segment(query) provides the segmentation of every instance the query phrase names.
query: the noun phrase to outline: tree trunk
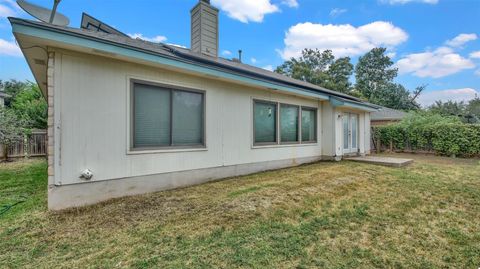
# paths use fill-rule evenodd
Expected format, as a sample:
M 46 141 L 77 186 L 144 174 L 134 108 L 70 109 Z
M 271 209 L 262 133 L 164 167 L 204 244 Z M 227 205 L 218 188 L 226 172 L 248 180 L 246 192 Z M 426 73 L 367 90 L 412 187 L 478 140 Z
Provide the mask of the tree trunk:
M 3 159 L 6 161 L 8 161 L 8 145 L 9 144 L 5 143 L 3 145 Z

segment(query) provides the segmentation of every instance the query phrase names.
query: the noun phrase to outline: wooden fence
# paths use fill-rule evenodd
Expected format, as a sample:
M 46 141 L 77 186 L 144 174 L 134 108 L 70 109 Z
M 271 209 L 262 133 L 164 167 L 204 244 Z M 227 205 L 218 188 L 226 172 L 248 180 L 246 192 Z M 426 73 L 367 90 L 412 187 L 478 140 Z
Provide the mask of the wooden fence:
M 370 142 L 371 147 L 371 151 L 372 153 L 391 152 L 395 152 L 395 150 L 393 146 L 393 143 L 386 144 L 381 142 L 380 138 L 378 137 L 376 137 L 374 127 L 372 127 L 371 130 L 371 144 Z
M 10 158 L 35 157 L 46 156 L 47 152 L 47 134 L 46 130 L 34 130 L 30 135 L 26 135 L 23 140 L 16 141 L 16 142 L 8 146 L 7 152 L 8 152 L 7 156 Z M 4 145 L 0 144 L 0 158 L 4 158 L 4 152 L 5 148 Z
M 373 126 L 371 129 L 371 139 L 370 143 L 371 147 L 371 152 L 374 153 L 378 153 L 388 151 L 392 152 L 393 150 L 392 145 L 386 145 L 382 143 L 381 142 L 379 138 L 380 137 L 376 137 L 375 132 Z
M 392 140 L 388 143 L 382 143 L 379 137 L 376 137 L 375 133 L 374 128 L 371 128 L 371 153 L 392 152 L 414 153 L 427 154 L 435 154 L 435 152 L 432 145 L 428 145 L 424 148 L 420 149 L 411 147 L 409 141 L 404 141 L 405 145 L 402 149 L 396 149 Z

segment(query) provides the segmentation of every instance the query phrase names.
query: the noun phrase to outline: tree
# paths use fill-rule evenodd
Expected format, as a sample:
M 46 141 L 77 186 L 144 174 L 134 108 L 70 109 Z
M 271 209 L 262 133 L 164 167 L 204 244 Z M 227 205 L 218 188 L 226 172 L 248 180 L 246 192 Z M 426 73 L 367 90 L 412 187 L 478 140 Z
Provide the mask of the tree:
M 355 68 L 355 75 L 356 81 L 355 90 L 368 101 L 380 105 L 395 109 L 408 110 L 415 110 L 420 108 L 420 105 L 416 102 L 416 98 L 426 89 L 426 85 L 419 86 L 411 94 L 403 85 L 394 83 L 394 80 L 398 73 L 398 69 L 393 67 L 393 63 L 389 57 L 385 54 L 386 48 L 375 48 L 360 58 Z
M 470 100 L 466 108 L 467 114 L 471 116 L 472 118 L 472 123 L 476 123 L 480 122 L 480 97 L 476 96 L 474 99 Z
M 11 143 L 20 139 L 23 139 L 23 135 L 25 132 L 24 126 L 26 122 L 20 118 L 10 109 L 4 108 L 0 108 L 0 144 L 3 144 L 4 148 L 4 159 L 7 160 L 8 158 L 8 147 Z
M 437 101 L 427 109 L 433 113 L 439 114 L 445 116 L 451 116 L 464 117 L 466 113 L 466 106 L 464 102 L 457 102 L 449 100 L 448 102 Z
M 26 124 L 26 128 L 47 129 L 47 110 L 48 108 L 47 103 L 40 90 L 37 84 L 29 81 L 23 82 L 14 80 L 6 81 L 0 81 L 0 87 L 4 87 L 5 92 L 10 96 L 5 99 L 5 107 L 13 110 L 19 118 L 23 119 Z
M 389 57 L 385 55 L 386 49 L 384 48 L 374 48 L 363 56 L 361 56 L 355 68 L 356 88 L 363 96 L 369 100 L 371 100 L 383 90 L 392 83 L 398 72 L 398 68 L 392 68 L 393 63 Z
M 386 48 L 375 48 L 360 58 L 355 68 L 353 66 L 349 57 L 340 58 L 336 59 L 330 50 L 326 50 L 321 52 L 317 49 L 304 49 L 300 58 L 292 58 L 276 68 L 275 72 L 297 79 L 312 83 L 328 89 L 352 95 L 376 104 L 381 105 L 395 109 L 408 110 L 416 110 L 421 107 L 416 101 L 417 98 L 425 89 L 427 85 L 419 86 L 412 93 L 402 85 L 393 82 L 398 72 L 397 68 L 394 68 L 392 60 L 385 54 Z M 356 84 L 353 88 L 349 79 L 355 69 Z
M 17 93 L 15 97 L 11 102 L 11 109 L 16 113 L 18 117 L 22 118 L 27 125 L 24 127 L 39 129 L 47 129 L 47 111 L 48 107 L 46 102 L 37 84 L 31 82 L 27 82 L 22 90 Z
M 10 96 L 5 99 L 5 105 L 6 107 L 10 107 L 11 103 L 11 101 L 15 99 L 17 95 L 18 94 L 24 89 L 27 87 L 27 83 L 32 83 L 30 82 L 23 82 L 15 80 L 5 81 L 0 80 L 0 88 L 4 88 L 5 93 L 9 95 Z
M 337 59 L 336 60 L 331 50 L 326 50 L 322 52 L 317 49 L 304 49 L 302 52 L 302 56 L 298 58 L 292 58 L 281 65 L 275 70 L 275 72 L 297 79 L 301 80 L 323 87 L 341 92 L 347 93 L 351 91 L 351 86 L 349 79 L 353 71 L 353 66 L 350 62 L 350 58 L 346 57 Z
M 462 120 L 463 122 L 468 123 L 476 123 L 480 122 L 480 98 L 476 97 L 476 98 L 471 100 L 467 103 L 462 101 L 458 102 L 449 100 L 445 102 L 437 101 L 432 105 L 428 107 L 428 111 L 432 113 L 438 114 L 444 116 L 455 116 Z
M 415 99 L 410 93 L 403 85 L 394 83 L 388 83 L 380 88 L 375 95 L 371 96 L 369 101 L 376 104 L 395 109 L 406 110 L 416 110 L 420 109 L 420 105 L 415 101 Z M 420 94 L 427 86 L 420 86 L 415 90 L 413 96 Z
M 353 72 L 354 67 L 350 62 L 350 57 L 343 57 L 345 58 L 340 58 L 334 61 L 328 68 L 327 72 L 329 79 L 325 85 L 326 88 L 329 89 L 348 94 L 352 91 L 352 87 L 351 83 L 349 79 Z

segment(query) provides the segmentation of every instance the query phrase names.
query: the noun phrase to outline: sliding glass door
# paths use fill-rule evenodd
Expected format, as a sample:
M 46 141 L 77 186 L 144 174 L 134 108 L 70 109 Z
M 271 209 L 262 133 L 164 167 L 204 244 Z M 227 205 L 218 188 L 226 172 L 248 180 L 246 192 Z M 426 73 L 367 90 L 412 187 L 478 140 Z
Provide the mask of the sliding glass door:
M 359 127 L 358 126 L 358 114 L 350 113 L 344 113 L 343 116 L 343 150 L 345 154 L 357 153 L 358 151 L 358 136 L 359 138 L 358 131 Z

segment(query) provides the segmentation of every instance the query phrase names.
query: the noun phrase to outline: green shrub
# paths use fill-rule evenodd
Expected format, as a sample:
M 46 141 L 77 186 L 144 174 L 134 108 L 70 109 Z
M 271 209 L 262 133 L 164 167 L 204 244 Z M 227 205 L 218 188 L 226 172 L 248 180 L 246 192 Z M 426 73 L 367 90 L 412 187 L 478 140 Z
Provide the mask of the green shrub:
M 480 125 L 463 124 L 457 117 L 444 117 L 439 115 L 427 113 L 411 113 L 400 122 L 396 124 L 385 126 L 374 127 L 374 133 L 375 137 L 380 138 L 381 143 L 389 147 L 391 142 L 394 150 L 416 150 L 433 151 L 441 155 L 454 156 L 462 156 L 466 157 L 480 155 Z

